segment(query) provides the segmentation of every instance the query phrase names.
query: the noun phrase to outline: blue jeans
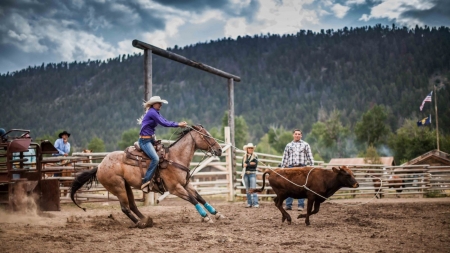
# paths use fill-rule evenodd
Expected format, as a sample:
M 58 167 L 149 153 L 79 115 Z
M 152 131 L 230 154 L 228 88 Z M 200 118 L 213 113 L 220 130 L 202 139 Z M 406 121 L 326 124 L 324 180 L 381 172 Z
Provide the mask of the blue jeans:
M 294 199 L 290 197 L 289 196 L 286 200 L 286 207 L 288 208 L 292 208 L 292 206 Z M 298 207 L 304 208 L 304 199 L 298 199 Z M 294 166 L 288 166 L 288 168 L 292 168 Z
M 292 208 L 292 206 L 294 199 L 290 197 L 289 196 L 286 200 L 286 207 L 291 208 Z M 298 207 L 304 208 L 304 199 L 298 199 Z
M 151 180 L 156 170 L 157 166 L 159 162 L 159 158 L 153 146 L 153 138 L 149 139 L 147 139 L 139 138 L 139 144 L 141 149 L 148 155 L 151 160 L 151 162 L 147 171 L 144 177 L 143 184 Z
M 259 205 L 258 201 L 258 197 L 257 193 L 250 194 L 248 192 L 250 188 L 256 188 L 256 173 L 253 173 L 249 174 L 244 174 L 244 180 L 246 189 L 247 199 L 247 204 L 252 206 Z

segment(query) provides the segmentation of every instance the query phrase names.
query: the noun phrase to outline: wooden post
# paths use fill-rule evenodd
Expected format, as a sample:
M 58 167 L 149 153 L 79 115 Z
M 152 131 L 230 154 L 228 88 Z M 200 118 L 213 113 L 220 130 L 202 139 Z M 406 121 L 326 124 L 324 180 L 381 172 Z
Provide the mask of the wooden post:
M 439 134 L 438 119 L 437 102 L 436 85 L 434 85 L 435 102 L 435 108 L 436 124 L 436 128 L 437 144 L 437 148 L 438 152 L 440 150 L 439 141 Z
M 152 94 L 152 50 L 146 49 L 144 51 L 144 99 L 146 101 L 147 101 L 151 98 Z
M 233 171 L 233 152 L 234 154 L 232 147 L 231 147 L 226 150 L 226 165 L 228 173 L 227 177 L 228 181 L 228 187 L 229 193 L 227 199 L 227 201 L 234 201 L 235 192 L 234 191 L 234 182 L 235 174 Z M 224 128 L 225 143 L 231 143 L 230 132 L 230 127 L 228 126 Z
M 151 98 L 152 94 L 152 50 L 146 49 L 144 49 L 144 100 L 147 101 Z M 155 204 L 155 197 L 156 197 L 154 192 L 149 192 L 151 193 L 143 193 L 144 195 L 144 206 L 153 205 Z
M 228 98 L 229 106 L 228 121 L 228 125 L 230 128 L 230 142 L 232 145 L 231 149 L 232 159 L 232 180 L 234 183 L 236 175 L 236 163 L 235 146 L 236 148 L 235 139 L 235 130 L 234 109 L 234 82 L 233 78 L 229 78 L 228 81 Z M 233 195 L 233 201 L 234 199 L 234 193 Z

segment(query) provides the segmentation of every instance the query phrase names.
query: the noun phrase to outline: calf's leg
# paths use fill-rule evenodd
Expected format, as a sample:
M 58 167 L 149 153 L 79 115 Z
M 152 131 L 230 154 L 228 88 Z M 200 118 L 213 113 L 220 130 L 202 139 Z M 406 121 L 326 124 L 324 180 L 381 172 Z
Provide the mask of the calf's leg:
M 309 217 L 312 213 L 313 202 L 316 202 L 314 201 L 309 201 L 308 199 L 307 208 L 307 213 L 305 219 L 305 223 L 308 227 L 310 224 Z
M 310 202 L 314 202 L 314 210 L 309 214 L 312 215 L 318 213 L 320 209 L 320 205 L 321 203 L 317 201 L 312 201 Z M 297 219 L 302 218 L 306 218 L 306 214 L 300 214 L 297 218 Z M 308 200 L 308 204 L 310 201 L 311 200 Z
M 283 222 L 287 219 L 289 225 L 291 224 L 292 220 L 290 215 L 284 210 L 283 206 L 283 202 L 286 198 L 286 196 L 280 196 L 282 195 L 278 196 L 274 199 L 275 205 L 280 211 L 282 214 L 282 222 Z

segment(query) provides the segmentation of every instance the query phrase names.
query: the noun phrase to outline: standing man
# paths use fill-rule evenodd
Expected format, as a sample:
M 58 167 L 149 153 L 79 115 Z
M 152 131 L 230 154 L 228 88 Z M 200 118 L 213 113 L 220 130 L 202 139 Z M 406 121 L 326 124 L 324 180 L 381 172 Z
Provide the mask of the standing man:
M 59 138 L 59 139 L 56 140 L 54 146 L 58 151 L 60 153 L 56 154 L 54 155 L 56 156 L 68 156 L 68 155 L 70 151 L 70 144 L 68 141 L 69 136 L 70 138 L 70 133 L 66 132 L 68 131 L 64 131 L 58 134 Z
M 283 168 L 304 167 L 308 165 L 314 165 L 314 159 L 309 144 L 301 139 L 302 137 L 302 131 L 296 128 L 293 132 L 293 141 L 287 144 L 284 151 L 281 166 Z M 292 210 L 293 198 L 289 197 L 286 200 L 286 210 Z M 302 211 L 304 208 L 304 199 L 298 199 L 298 211 Z
M 66 132 L 68 131 L 64 131 L 60 133 L 59 133 L 58 137 L 60 138 L 55 141 L 54 147 L 58 150 L 58 154 L 53 154 L 53 156 L 62 156 L 66 157 L 69 155 L 70 151 L 70 144 L 68 141 L 69 136 L 70 138 L 70 133 Z M 69 160 L 67 161 L 65 160 L 58 162 L 59 165 L 63 165 L 71 161 Z M 54 173 L 53 175 L 56 177 L 60 177 L 65 173 Z

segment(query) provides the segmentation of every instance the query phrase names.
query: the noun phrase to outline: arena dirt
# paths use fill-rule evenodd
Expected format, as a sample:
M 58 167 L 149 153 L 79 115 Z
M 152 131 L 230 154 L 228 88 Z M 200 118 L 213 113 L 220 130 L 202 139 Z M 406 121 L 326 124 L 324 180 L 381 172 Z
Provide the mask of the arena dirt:
M 28 213 L 0 213 L 0 238 L 1 252 L 167 252 L 300 252 L 304 251 L 317 252 L 450 252 L 450 198 L 428 199 L 375 199 L 366 205 L 348 206 L 340 204 L 352 205 L 367 201 L 367 199 L 356 199 L 323 204 L 319 213 L 310 217 L 311 226 L 307 227 L 302 219 L 297 219 L 298 210 L 289 211 L 294 220 L 291 226 L 281 222 L 281 215 L 271 202 L 263 202 L 260 208 L 244 208 L 244 202 L 230 203 L 222 201 L 209 200 L 213 206 L 229 218 L 210 224 L 202 223 L 194 207 L 188 203 L 178 199 L 165 200 L 158 206 L 139 207 L 144 214 L 152 217 L 155 225 L 151 228 L 142 229 L 134 228 L 132 223 L 121 211 L 117 202 L 89 204 L 81 204 L 88 209 L 84 212 L 71 204 L 64 204 L 60 212 Z

